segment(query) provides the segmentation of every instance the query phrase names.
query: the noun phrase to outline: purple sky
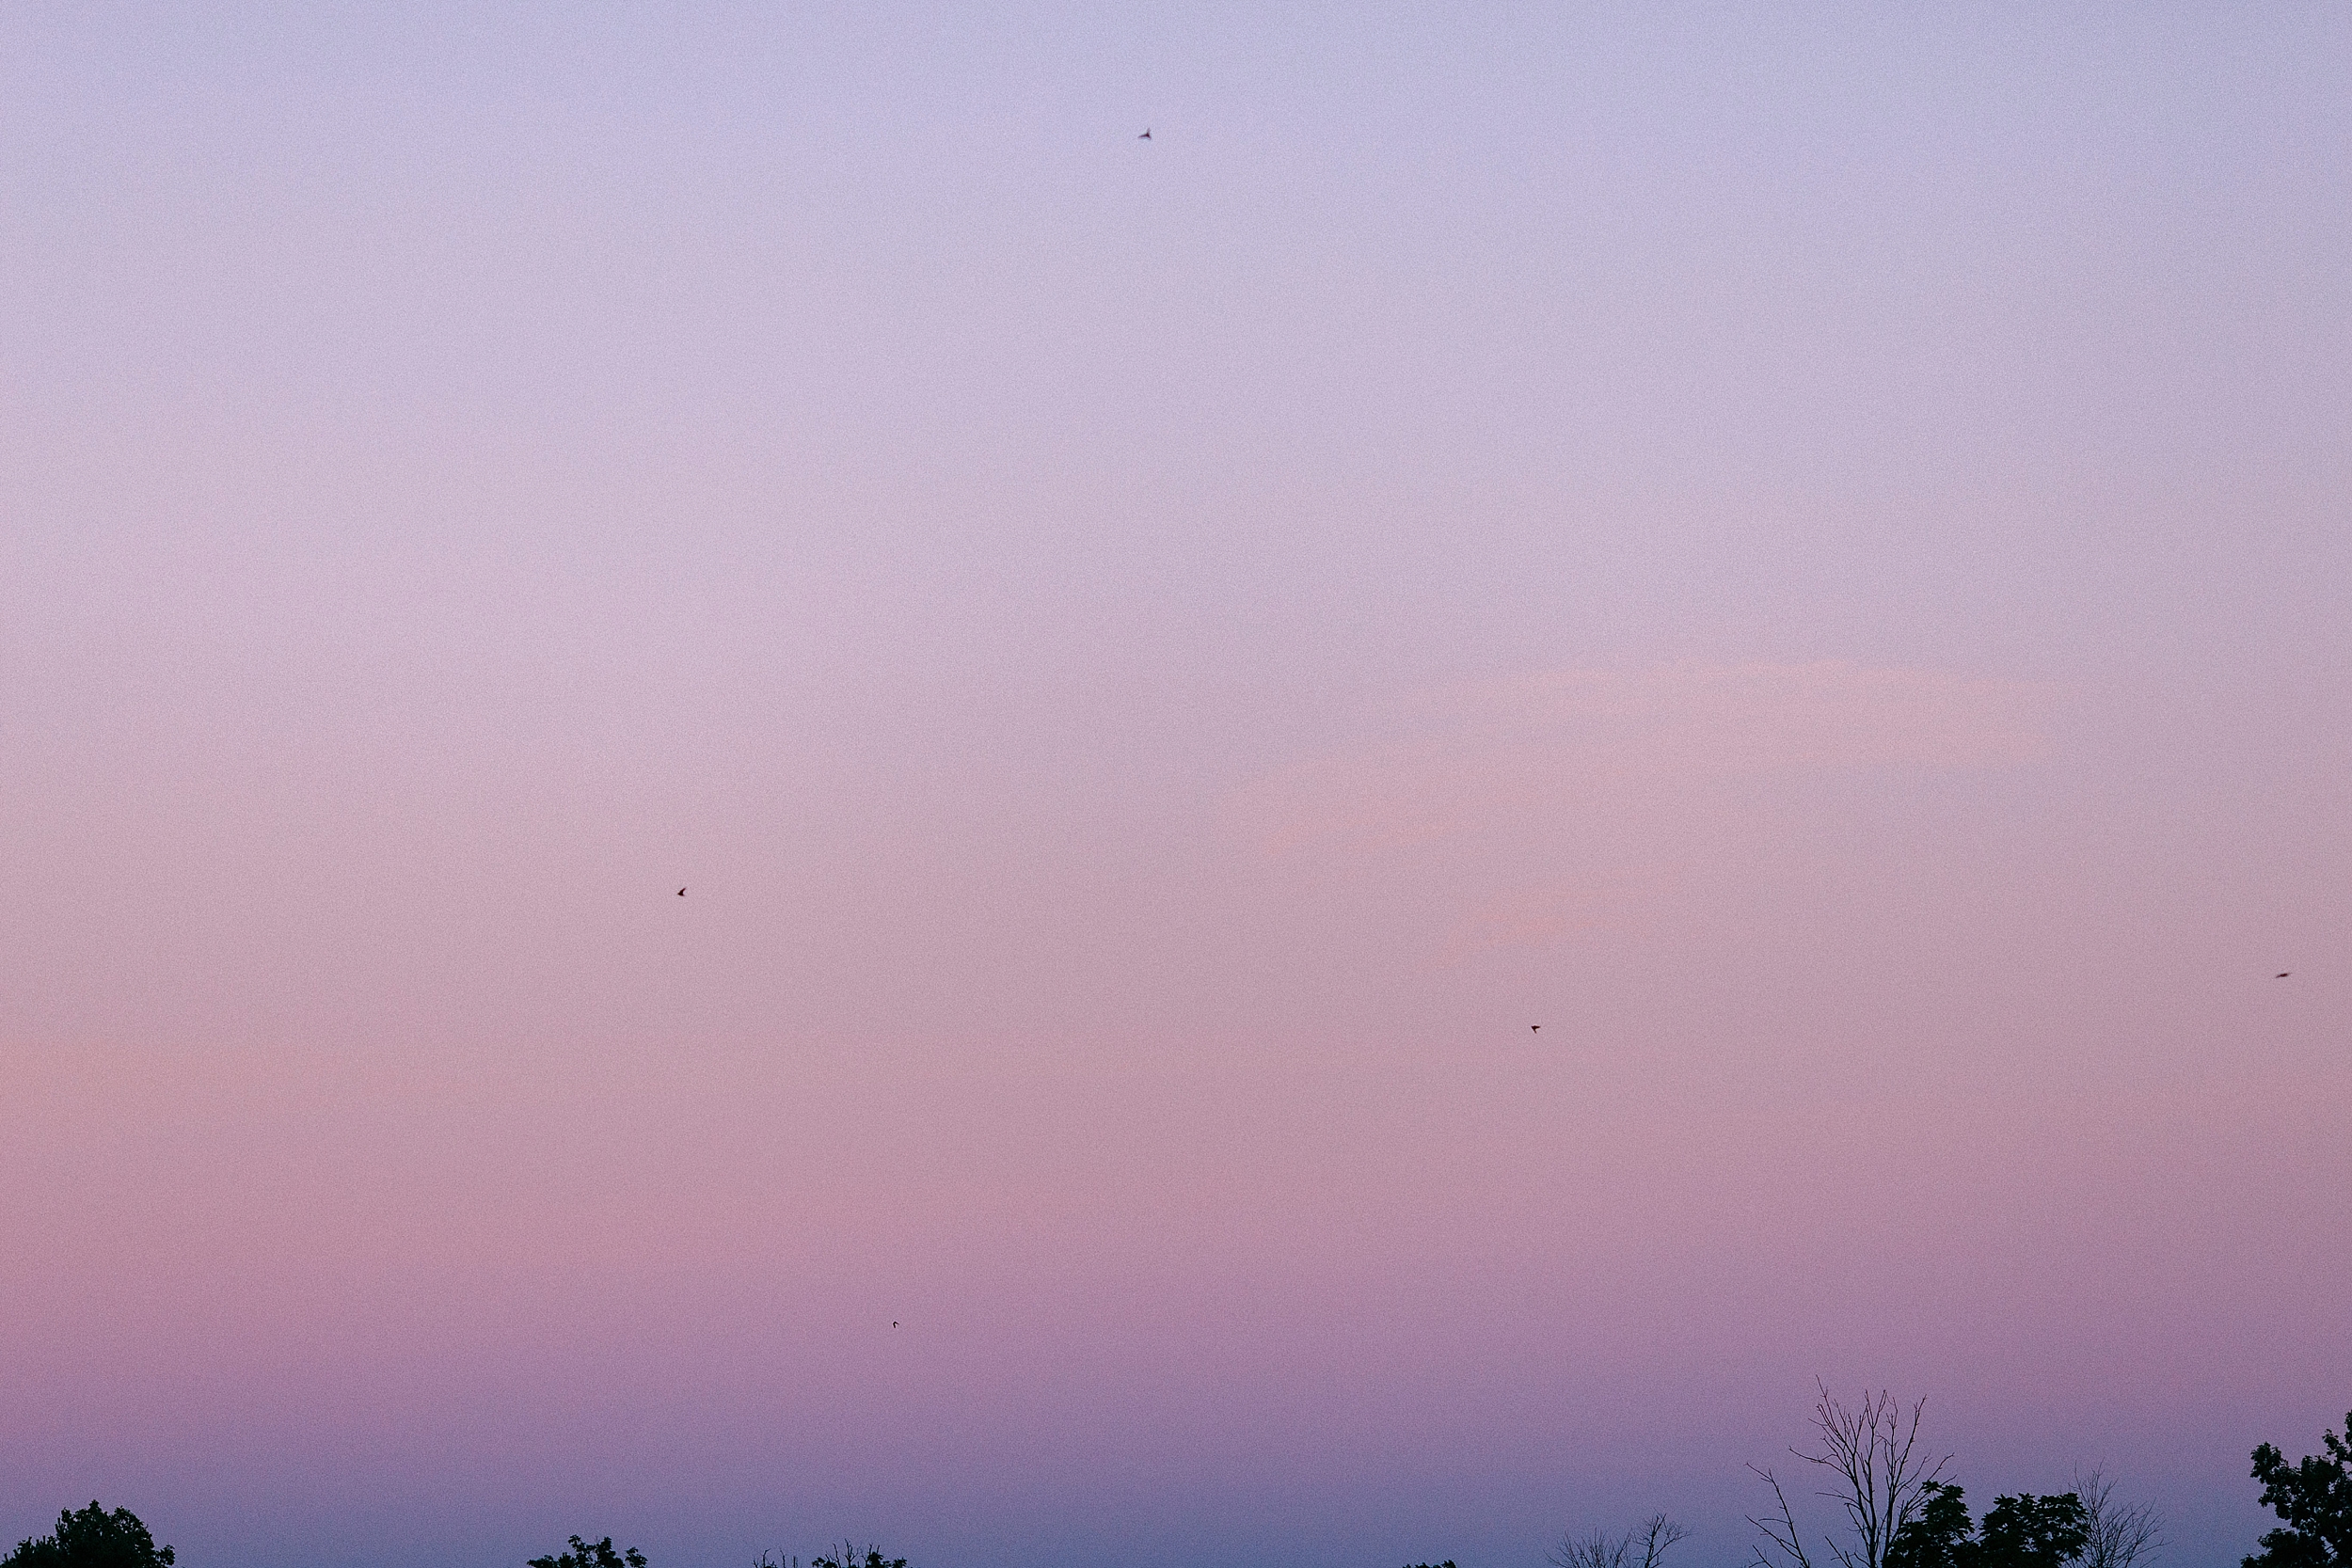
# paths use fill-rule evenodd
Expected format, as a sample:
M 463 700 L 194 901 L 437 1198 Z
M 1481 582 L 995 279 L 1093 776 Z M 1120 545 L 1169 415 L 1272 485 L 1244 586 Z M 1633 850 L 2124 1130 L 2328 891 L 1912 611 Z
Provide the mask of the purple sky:
M 574 1530 L 642 1544 L 658 1568 L 734 1568 L 851 1531 L 936 1568 L 1066 1564 L 1536 1568 L 1558 1533 L 1668 1508 L 1694 1528 L 1680 1568 L 1733 1568 L 1760 1490 L 1743 1469 L 1800 1439 L 1815 1380 L 1915 1394 L 1976 1501 L 2101 1463 L 2170 1518 L 2173 1568 L 2233 1563 L 2262 1528 L 2245 1456 L 2265 1438 L 2300 1455 L 2352 1404 L 2352 13 L 2340 4 L 1869 7 L 72 5 L 0 14 L 0 1537 L 96 1497 L 135 1507 L 192 1568 L 513 1568 Z

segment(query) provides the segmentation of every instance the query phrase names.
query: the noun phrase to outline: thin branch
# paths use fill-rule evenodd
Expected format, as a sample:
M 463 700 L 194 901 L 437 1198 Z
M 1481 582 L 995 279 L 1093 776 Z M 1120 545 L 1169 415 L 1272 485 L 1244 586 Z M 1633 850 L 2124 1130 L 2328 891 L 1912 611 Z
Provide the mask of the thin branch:
M 1885 1390 L 1864 1394 L 1857 1404 L 1848 1405 L 1817 1381 L 1817 1402 L 1810 1420 L 1820 1439 L 1818 1452 L 1791 1447 L 1790 1455 L 1824 1473 L 1825 1485 L 1817 1495 L 1837 1504 L 1847 1522 L 1846 1535 L 1824 1534 L 1820 1544 L 1838 1568 L 1882 1568 L 1896 1536 L 1923 1508 L 1928 1487 L 1939 1481 L 1950 1456 L 1926 1465 L 1917 1450 L 1925 1400 L 1905 1407 Z M 1795 1563 L 1788 1542 L 1802 1540 L 1786 1498 L 1773 1481 L 1780 1517 L 1758 1525 L 1784 1558 Z
M 2155 1556 L 2166 1544 L 2160 1520 L 2152 1502 L 2123 1503 L 2113 1498 L 2114 1484 L 2098 1466 L 2075 1473 L 2074 1489 L 2084 1507 L 2087 1541 L 2079 1559 L 2080 1568 L 2131 1568 Z
M 1778 1511 L 1776 1517 L 1748 1516 L 1748 1521 L 1769 1541 L 1784 1560 L 1776 1563 L 1760 1543 L 1754 1549 L 1754 1568 L 1813 1568 L 1812 1561 L 1804 1550 L 1799 1529 L 1782 1486 L 1773 1471 L 1750 1465 L 1749 1468 L 1772 1488 Z

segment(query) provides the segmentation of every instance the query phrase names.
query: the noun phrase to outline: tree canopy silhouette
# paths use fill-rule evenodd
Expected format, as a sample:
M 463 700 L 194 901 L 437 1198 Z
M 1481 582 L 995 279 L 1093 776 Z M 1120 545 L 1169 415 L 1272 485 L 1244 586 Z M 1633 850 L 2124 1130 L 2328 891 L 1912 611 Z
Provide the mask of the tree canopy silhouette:
M 1999 1497 L 1981 1521 L 1975 1568 L 2058 1568 L 2081 1557 L 2089 1538 L 2087 1514 L 2081 1497 L 2072 1492 L 2064 1495 Z
M 1974 1568 L 1973 1559 L 1977 1545 L 1974 1522 L 1964 1502 L 1964 1490 L 1957 1484 L 1938 1481 L 1926 1483 L 1921 1489 L 1922 1502 L 1917 1512 L 1899 1528 L 1885 1556 L 1885 1568 Z
M 2352 1413 L 2346 1413 L 2344 1435 L 2323 1432 L 2325 1456 L 2308 1456 L 2290 1466 L 2278 1448 L 2264 1442 L 2252 1453 L 2252 1478 L 2264 1483 L 2260 1502 L 2278 1515 L 2283 1525 L 2260 1537 L 2261 1553 L 2243 1558 L 2244 1568 L 2338 1568 L 2352 1563 Z
M 1923 1487 L 1921 1508 L 1899 1528 L 1886 1555 L 1886 1568 L 2059 1568 L 2081 1558 L 2090 1540 L 2090 1517 L 2078 1494 L 1999 1497 L 1978 1528 L 1970 1519 L 1962 1486 L 1939 1481 Z
M 610 1535 L 591 1544 L 575 1533 L 570 1537 L 568 1550 L 528 1560 L 528 1568 L 646 1568 L 646 1559 L 639 1549 L 632 1547 L 617 1552 Z
M 24 1539 L 0 1561 L 0 1568 L 169 1568 L 176 1559 L 172 1546 L 157 1547 L 147 1526 L 127 1509 L 118 1508 L 108 1513 L 95 1499 L 85 1509 L 61 1511 L 54 1535 Z

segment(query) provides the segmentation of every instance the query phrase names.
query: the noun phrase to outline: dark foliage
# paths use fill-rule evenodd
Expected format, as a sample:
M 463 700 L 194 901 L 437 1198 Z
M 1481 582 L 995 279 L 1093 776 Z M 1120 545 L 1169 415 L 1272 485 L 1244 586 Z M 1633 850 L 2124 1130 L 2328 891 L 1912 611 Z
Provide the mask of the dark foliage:
M 564 1552 L 528 1560 L 528 1568 L 645 1568 L 647 1559 L 635 1547 L 617 1552 L 610 1535 L 591 1544 L 575 1533 L 569 1539 L 569 1548 Z
M 2088 1542 L 2087 1514 L 2079 1496 L 2069 1495 L 2001 1497 L 1983 1517 L 1979 1532 L 1975 1568 L 2057 1568 L 2080 1557 Z
M 1939 1482 L 1923 1488 L 1921 1509 L 1899 1529 L 1886 1556 L 1886 1568 L 2058 1568 L 2081 1557 L 2089 1541 L 2089 1515 L 2078 1495 L 2000 1497 L 1985 1515 L 1980 1528 L 1972 1523 L 1961 1486 Z
M 1885 1556 L 1885 1568 L 1972 1568 L 1977 1546 L 1974 1523 L 1964 1503 L 1964 1489 L 1953 1483 L 1929 1482 L 1922 1489 L 1922 1503 L 1917 1512 L 1899 1528 Z
M 148 1528 L 127 1509 L 103 1510 L 95 1499 L 85 1510 L 61 1512 L 54 1535 L 26 1539 L 0 1560 L 0 1568 L 169 1568 L 176 1557 L 171 1546 L 157 1547 Z
M 2253 1450 L 2252 1477 L 2264 1484 L 2260 1502 L 2278 1515 L 2283 1526 L 2261 1536 L 2262 1552 L 2243 1559 L 2244 1568 L 2340 1568 L 2352 1562 L 2352 1413 L 2346 1415 L 2344 1435 L 2324 1432 L 2325 1457 L 2308 1456 L 2291 1466 L 2278 1449 L 2265 1442 Z

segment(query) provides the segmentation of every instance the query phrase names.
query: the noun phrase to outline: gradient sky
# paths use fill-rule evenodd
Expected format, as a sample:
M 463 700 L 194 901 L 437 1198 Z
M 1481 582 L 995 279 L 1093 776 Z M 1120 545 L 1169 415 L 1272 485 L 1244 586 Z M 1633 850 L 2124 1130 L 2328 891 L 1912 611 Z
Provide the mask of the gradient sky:
M 928 1568 L 1065 1564 L 1535 1568 L 1558 1533 L 1667 1508 L 1694 1528 L 1682 1568 L 1732 1568 L 1761 1491 L 1743 1468 L 1801 1438 L 1814 1379 L 1914 1394 L 1979 1502 L 2100 1463 L 2171 1519 L 2173 1568 L 2233 1562 L 2262 1527 L 2245 1456 L 2262 1439 L 2303 1454 L 2352 1402 L 2352 11 L 2340 4 L 1836 6 L 83 5 L 0 8 L 0 1525 L 10 1542 L 92 1496 L 135 1507 L 192 1568 L 510 1568 L 578 1529 L 691 1568 L 872 1536 Z

